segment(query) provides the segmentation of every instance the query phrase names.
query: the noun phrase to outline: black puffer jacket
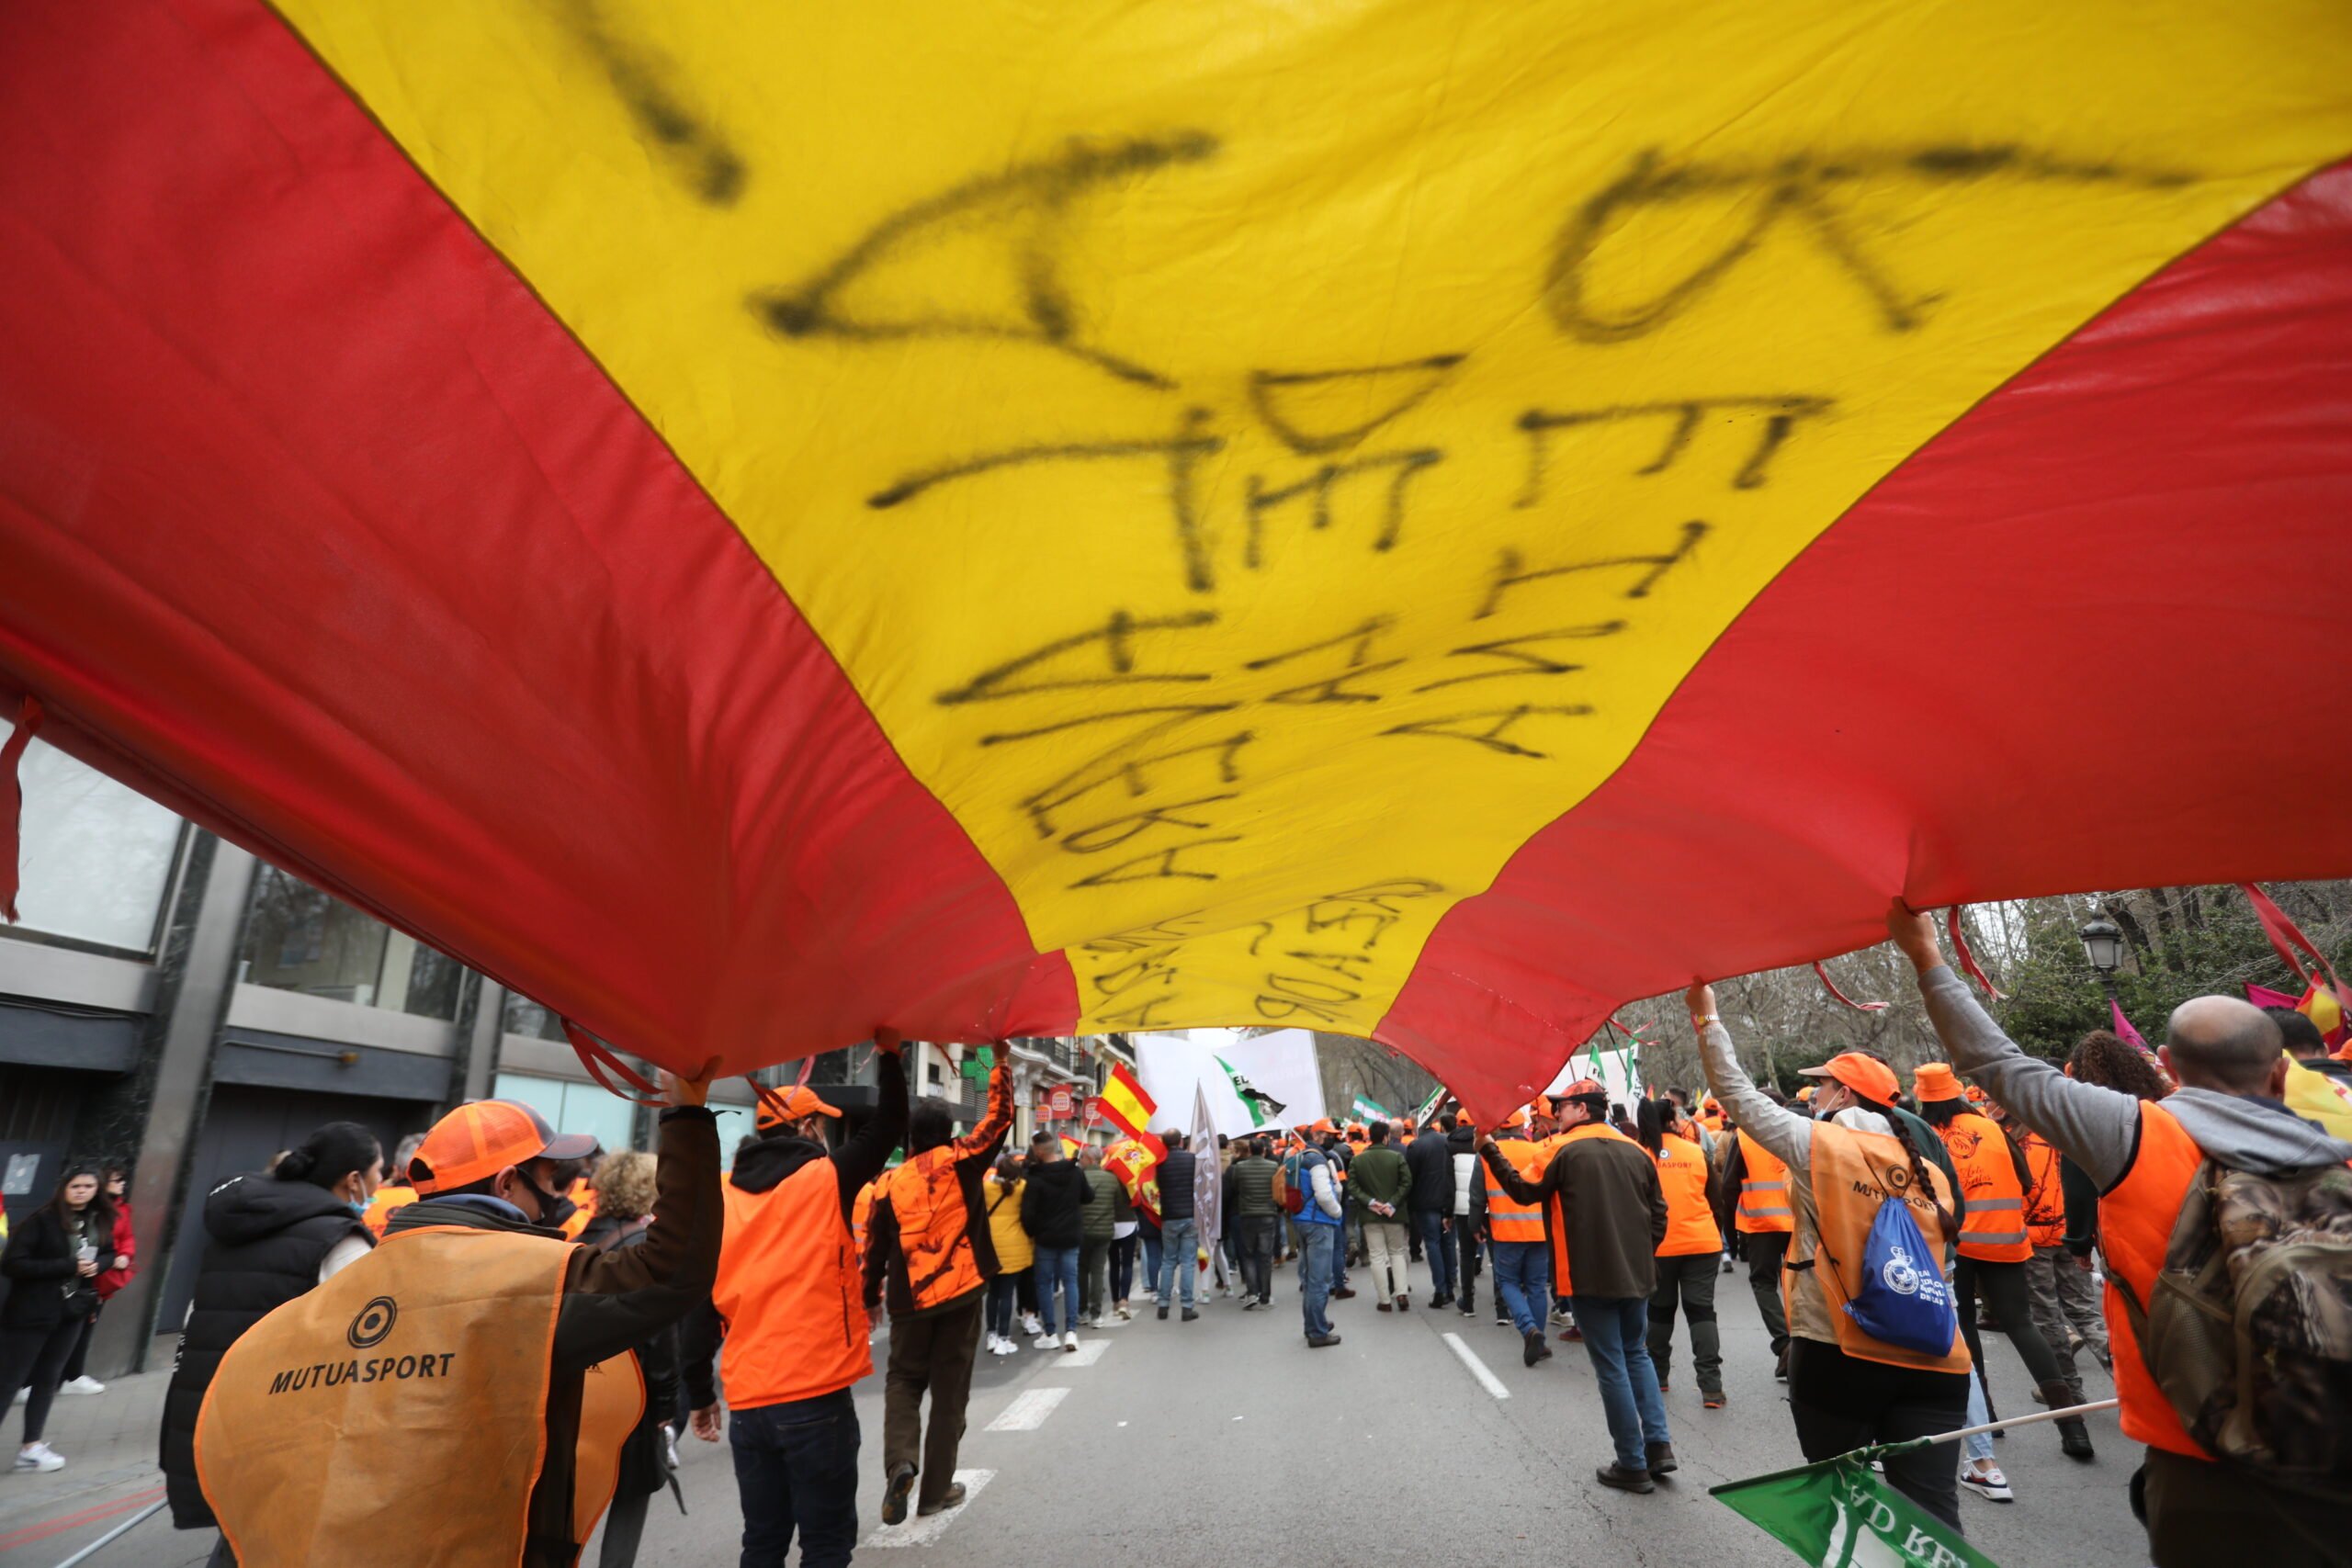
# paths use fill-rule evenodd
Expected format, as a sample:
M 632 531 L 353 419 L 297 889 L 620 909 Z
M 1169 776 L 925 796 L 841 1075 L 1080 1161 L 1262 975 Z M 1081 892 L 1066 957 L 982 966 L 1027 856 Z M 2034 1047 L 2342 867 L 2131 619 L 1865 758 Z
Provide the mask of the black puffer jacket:
M 167 1393 L 161 1432 L 161 1462 L 175 1529 L 210 1528 L 216 1522 L 197 1482 L 192 1438 L 201 1404 L 221 1358 L 236 1339 L 268 1313 L 312 1289 L 328 1251 L 349 1235 L 368 1236 L 365 1225 L 341 1199 L 307 1180 L 282 1181 L 259 1174 L 238 1177 L 214 1190 L 205 1201 L 204 1224 L 209 1237 Z
M 1410 1205 L 1412 1213 L 1453 1213 L 1454 1193 L 1453 1158 L 1447 1134 L 1432 1126 L 1422 1131 L 1404 1151 L 1411 1179 Z
M 42 1207 L 16 1227 L 0 1264 L 0 1270 L 11 1282 L 10 1293 L 0 1308 L 0 1325 L 12 1329 L 49 1329 L 67 1316 L 69 1294 L 78 1297 L 75 1307 L 85 1314 L 95 1310 L 96 1293 L 78 1273 L 77 1250 L 81 1237 L 70 1233 L 53 1208 Z M 90 1226 L 89 1235 L 98 1248 L 97 1270 L 102 1273 L 113 1265 L 117 1254 L 103 1238 L 111 1235 L 111 1217 L 103 1224 Z
M 1022 1200 L 1022 1223 L 1036 1247 L 1046 1248 L 1070 1248 L 1081 1246 L 1085 1225 L 1085 1209 L 1093 1197 L 1082 1168 L 1066 1158 L 1036 1165 L 1029 1171 Z

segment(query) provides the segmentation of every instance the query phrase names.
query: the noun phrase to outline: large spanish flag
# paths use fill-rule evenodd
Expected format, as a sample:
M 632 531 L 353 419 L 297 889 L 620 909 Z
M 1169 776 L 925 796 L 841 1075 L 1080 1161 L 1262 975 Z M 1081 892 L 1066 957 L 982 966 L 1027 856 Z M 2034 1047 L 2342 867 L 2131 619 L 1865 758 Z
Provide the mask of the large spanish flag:
M 2088 886 L 2352 873 L 2340 736 L 2328 725 L 2248 724 L 2260 693 L 2296 711 L 2352 674 L 2340 596 L 2276 587 L 2352 581 L 2352 15 L 2341 0 L 2211 4 L 1376 0 L 839 9 L 637 0 L 115 0 L 0 11 L 0 698 L 38 697 L 55 741 L 614 1041 L 663 1061 L 752 1066 L 897 1028 L 933 1040 L 1231 1022 L 1374 1033 L 1435 1070 L 1483 1122 L 1529 1099 L 1623 998 L 1867 943 L 1892 894 L 1921 906 Z

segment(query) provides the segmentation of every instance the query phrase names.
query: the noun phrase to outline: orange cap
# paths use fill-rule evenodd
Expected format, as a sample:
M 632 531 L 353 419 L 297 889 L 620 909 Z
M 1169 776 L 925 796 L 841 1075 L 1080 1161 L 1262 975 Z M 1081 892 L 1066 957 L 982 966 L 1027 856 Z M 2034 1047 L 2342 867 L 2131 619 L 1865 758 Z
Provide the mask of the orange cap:
M 409 1172 L 413 1187 L 421 1196 L 466 1187 L 534 1158 L 566 1160 L 582 1158 L 596 1150 L 597 1139 L 588 1134 L 558 1134 L 536 1110 L 514 1100 L 490 1100 L 463 1104 L 435 1123 L 412 1159 Z
M 839 1118 L 842 1112 L 805 1087 L 796 1087 L 781 1093 L 775 1100 L 762 1100 L 755 1114 L 755 1127 L 767 1129 L 819 1114 Z
M 1951 1065 L 1939 1062 L 1929 1062 L 1915 1069 L 1913 1089 L 1916 1098 L 1923 1103 L 1939 1102 L 1960 1099 L 1964 1091 Z
M 1317 1120 L 1307 1130 L 1317 1134 L 1335 1133 L 1337 1129 L 1329 1117 Z
M 1608 1090 L 1599 1080 L 1587 1077 L 1575 1080 L 1559 1090 L 1549 1100 L 1539 1099 L 1537 1103 L 1548 1110 L 1556 1100 L 1581 1098 L 1597 1098 L 1604 1100 L 1608 1099 Z
M 1899 1082 L 1892 1069 L 1873 1057 L 1851 1051 L 1838 1055 L 1822 1066 L 1802 1069 L 1800 1076 L 1830 1078 L 1848 1087 L 1865 1099 L 1879 1104 L 1891 1103 L 1900 1091 Z
M 1807 1102 L 1815 1096 L 1815 1089 L 1812 1084 L 1802 1087 L 1794 1098 L 1799 1102 Z

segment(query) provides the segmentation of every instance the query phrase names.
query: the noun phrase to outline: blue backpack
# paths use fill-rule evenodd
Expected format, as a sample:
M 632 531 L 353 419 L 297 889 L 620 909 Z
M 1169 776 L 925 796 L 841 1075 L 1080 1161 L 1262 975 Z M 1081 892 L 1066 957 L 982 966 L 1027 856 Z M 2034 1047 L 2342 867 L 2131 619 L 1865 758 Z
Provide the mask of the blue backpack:
M 1881 1204 L 1864 1248 L 1862 1277 L 1844 1309 L 1870 1337 L 1888 1345 L 1939 1357 L 1950 1353 L 1959 1328 L 1953 1295 L 1925 1237 L 1905 1202 L 1891 1200 Z

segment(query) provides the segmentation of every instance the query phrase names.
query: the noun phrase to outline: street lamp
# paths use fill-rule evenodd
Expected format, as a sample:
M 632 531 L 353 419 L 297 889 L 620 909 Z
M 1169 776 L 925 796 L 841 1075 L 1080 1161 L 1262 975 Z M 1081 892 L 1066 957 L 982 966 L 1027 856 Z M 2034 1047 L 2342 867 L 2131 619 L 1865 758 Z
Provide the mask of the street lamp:
M 2113 976 L 2121 963 L 2124 944 L 2123 935 L 2120 928 L 2102 915 L 2096 915 L 2077 931 L 2087 961 L 2098 974 L 2109 994 L 2113 994 Z

